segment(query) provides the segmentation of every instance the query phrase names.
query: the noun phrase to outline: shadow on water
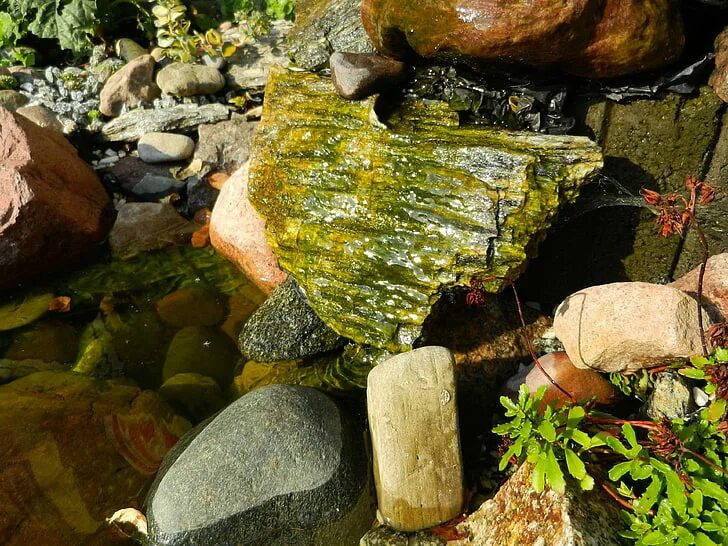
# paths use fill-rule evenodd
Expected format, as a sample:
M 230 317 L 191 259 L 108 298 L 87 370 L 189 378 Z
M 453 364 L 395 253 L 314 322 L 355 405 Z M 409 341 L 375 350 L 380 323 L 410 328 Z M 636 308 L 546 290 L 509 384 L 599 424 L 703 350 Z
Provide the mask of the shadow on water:
M 644 204 L 639 194 L 639 188 L 643 186 L 649 187 L 654 185 L 652 176 L 639 166 L 623 158 L 605 157 L 605 165 L 601 178 L 583 190 L 582 195 L 574 204 L 564 210 L 559 221 L 550 229 L 535 258 L 517 284 L 524 299 L 540 302 L 546 312 L 550 311 L 568 295 L 589 286 L 630 280 L 623 261 L 635 251 L 634 245 L 637 228 L 643 218 Z

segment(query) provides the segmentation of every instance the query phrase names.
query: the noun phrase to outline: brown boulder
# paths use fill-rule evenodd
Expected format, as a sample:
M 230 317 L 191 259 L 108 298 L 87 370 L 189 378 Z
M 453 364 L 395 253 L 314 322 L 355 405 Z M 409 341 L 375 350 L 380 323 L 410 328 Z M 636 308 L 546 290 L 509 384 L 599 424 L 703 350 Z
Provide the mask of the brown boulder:
M 715 67 L 709 79 L 709 83 L 716 93 L 724 102 L 728 102 L 728 27 L 717 36 L 714 43 L 715 57 Z
M 362 20 L 369 37 L 380 52 L 398 58 L 407 58 L 413 52 L 425 58 L 446 58 L 461 57 L 478 62 L 520 62 L 538 67 L 557 66 L 568 72 L 587 77 L 610 77 L 657 68 L 675 59 L 682 50 L 684 39 L 679 11 L 670 0 L 533 0 L 529 2 L 505 2 L 501 0 L 449 0 L 424 4 L 410 0 L 362 0 Z
M 102 89 L 100 95 L 100 104 L 99 109 L 105 116 L 114 117 L 120 115 L 123 106 L 134 108 L 146 103 L 150 103 L 161 95 L 161 90 L 154 81 L 155 59 L 150 55 L 143 55 L 132 60 L 109 78 Z
M 120 508 L 140 505 L 145 491 L 165 454 L 191 425 L 175 415 L 158 394 L 119 382 L 101 381 L 69 372 L 39 372 L 0 387 L 0 461 L 0 543 L 10 546 L 23 546 L 33 544 L 53 546 L 104 545 L 119 543 L 103 520 Z
M 111 202 L 93 170 L 79 158 L 75 149 L 62 135 L 52 130 L 42 128 L 22 117 L 0 107 L 0 224 L 0 289 L 6 288 L 24 279 L 41 275 L 72 263 L 104 238 L 110 226 Z
M 246 163 L 227 180 L 221 191 L 211 215 L 210 228 L 210 240 L 215 249 L 232 262 L 265 294 L 269 294 L 288 276 L 278 267 L 278 262 L 266 238 L 265 229 L 265 222 L 254 208 L 248 199 L 248 164 Z
M 560 351 L 547 354 L 538 358 L 544 372 L 533 363 L 522 372 L 507 382 L 506 387 L 508 394 L 516 394 L 521 384 L 525 383 L 531 393 L 535 393 L 542 385 L 547 387 L 543 400 L 544 405 L 552 403 L 558 407 L 570 399 L 563 391 L 570 393 L 577 402 L 583 402 L 595 397 L 597 404 L 608 405 L 616 401 L 619 395 L 615 387 L 600 374 L 596 371 L 578 368 L 573 365 L 565 352 Z M 550 379 L 557 383 L 558 387 L 552 384 Z

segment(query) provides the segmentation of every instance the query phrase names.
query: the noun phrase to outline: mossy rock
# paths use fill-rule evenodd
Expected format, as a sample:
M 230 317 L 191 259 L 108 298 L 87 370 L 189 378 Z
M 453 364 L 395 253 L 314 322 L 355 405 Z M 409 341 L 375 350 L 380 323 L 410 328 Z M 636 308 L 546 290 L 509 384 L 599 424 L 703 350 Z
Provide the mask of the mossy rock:
M 165 382 L 174 376 L 181 373 L 195 373 L 210 377 L 216 380 L 221 389 L 225 389 L 232 381 L 235 366 L 240 356 L 231 340 L 221 331 L 213 328 L 197 326 L 189 326 L 181 329 L 173 338 L 167 352 L 162 375 Z
M 55 362 L 63 364 L 68 364 L 74 361 L 78 351 L 79 333 L 75 327 L 65 322 L 57 320 L 42 320 L 33 324 L 26 329 L 17 332 L 3 358 L 14 360 L 36 359 L 45 362 Z
M 178 328 L 189 326 L 214 326 L 223 321 L 225 311 L 220 296 L 214 292 L 196 287 L 184 287 L 169 294 L 160 299 L 156 305 L 157 312 L 163 321 Z
M 273 68 L 269 77 L 263 114 L 254 143 L 249 182 L 251 201 L 267 222 L 269 240 L 282 268 L 299 283 L 316 314 L 337 333 L 359 343 L 401 352 L 412 345 L 429 310 L 444 289 L 469 283 L 472 278 L 517 278 L 561 206 L 575 198 L 581 186 L 602 167 L 601 150 L 587 138 L 506 131 L 482 127 L 459 127 L 457 115 L 441 104 L 407 101 L 386 111 L 375 97 L 356 103 L 339 98 L 329 79 Z M 499 279 L 486 285 L 491 292 L 501 290 L 508 282 Z
M 22 296 L 14 297 L 4 303 L 0 303 L 0 331 L 10 330 L 24 326 L 33 322 L 41 317 L 49 310 L 49 306 L 54 297 L 52 293 L 32 293 L 27 293 Z

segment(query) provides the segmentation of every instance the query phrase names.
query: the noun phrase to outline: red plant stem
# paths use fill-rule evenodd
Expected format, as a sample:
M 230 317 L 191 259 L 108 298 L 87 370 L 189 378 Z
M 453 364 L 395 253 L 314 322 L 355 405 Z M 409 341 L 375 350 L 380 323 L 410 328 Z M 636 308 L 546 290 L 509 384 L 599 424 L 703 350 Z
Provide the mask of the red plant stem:
M 719 466 L 698 453 L 684 447 L 680 447 L 681 451 L 699 460 L 705 464 L 725 475 L 728 475 L 728 471 Z
M 698 278 L 697 300 L 698 312 L 698 320 L 703 356 L 707 358 L 709 354 L 707 344 L 703 319 L 703 310 L 702 306 L 703 298 L 703 287 L 705 272 L 707 267 L 707 263 L 709 259 L 709 248 L 707 240 L 703 231 L 698 224 L 694 213 L 692 213 L 693 222 L 700 241 L 703 252 L 703 258 L 701 262 Z
M 601 487 L 607 494 L 624 508 L 631 511 L 634 511 L 634 507 L 628 502 L 614 491 L 604 482 L 600 482 Z
M 584 418 L 590 421 L 596 423 L 612 425 L 618 425 L 629 424 L 636 427 L 650 430 L 654 430 L 658 428 L 654 422 L 650 421 L 644 421 L 623 419 L 611 418 L 604 418 L 587 415 Z
M 497 280 L 505 281 L 512 287 L 519 318 L 528 350 L 533 361 L 538 368 L 550 382 L 554 386 L 566 396 L 572 403 L 577 404 L 576 398 L 555 381 L 548 372 L 544 369 L 536 355 L 530 339 L 526 330 L 527 328 L 520 300 L 514 282 L 510 279 L 503 277 L 489 277 L 479 280 L 482 282 L 487 282 Z

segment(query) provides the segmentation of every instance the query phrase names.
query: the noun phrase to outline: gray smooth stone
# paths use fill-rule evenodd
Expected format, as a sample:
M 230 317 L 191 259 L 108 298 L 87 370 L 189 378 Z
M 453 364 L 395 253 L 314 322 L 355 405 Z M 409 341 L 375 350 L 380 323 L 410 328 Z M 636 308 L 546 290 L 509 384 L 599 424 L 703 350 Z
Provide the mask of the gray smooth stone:
M 146 500 L 150 544 L 157 545 L 356 546 L 373 521 L 374 505 L 369 486 L 369 465 L 361 431 L 349 415 L 323 393 L 311 388 L 285 385 L 270 385 L 247 394 L 186 435 L 165 459 Z

